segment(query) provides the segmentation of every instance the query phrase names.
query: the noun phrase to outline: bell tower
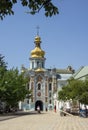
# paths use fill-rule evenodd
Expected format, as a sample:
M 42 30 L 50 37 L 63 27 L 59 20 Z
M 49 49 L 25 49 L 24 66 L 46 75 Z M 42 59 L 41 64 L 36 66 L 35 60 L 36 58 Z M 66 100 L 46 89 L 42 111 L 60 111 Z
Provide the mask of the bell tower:
M 34 42 L 35 44 L 35 48 L 31 51 L 30 62 L 30 69 L 34 69 L 35 70 L 39 68 L 45 68 L 45 56 L 44 58 L 45 53 L 41 48 L 41 39 L 37 33 L 37 37 L 36 35 Z

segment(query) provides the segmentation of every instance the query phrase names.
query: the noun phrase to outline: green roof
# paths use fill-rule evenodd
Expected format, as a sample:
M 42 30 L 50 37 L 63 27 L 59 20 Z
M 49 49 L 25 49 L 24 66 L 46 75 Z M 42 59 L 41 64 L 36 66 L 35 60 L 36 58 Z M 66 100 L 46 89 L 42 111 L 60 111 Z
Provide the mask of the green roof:
M 85 67 L 81 67 L 73 76 L 75 79 L 79 79 L 83 77 L 86 77 L 88 74 L 88 66 L 83 66 Z
M 73 71 L 71 71 L 67 69 L 56 69 L 56 72 L 60 74 L 73 74 Z

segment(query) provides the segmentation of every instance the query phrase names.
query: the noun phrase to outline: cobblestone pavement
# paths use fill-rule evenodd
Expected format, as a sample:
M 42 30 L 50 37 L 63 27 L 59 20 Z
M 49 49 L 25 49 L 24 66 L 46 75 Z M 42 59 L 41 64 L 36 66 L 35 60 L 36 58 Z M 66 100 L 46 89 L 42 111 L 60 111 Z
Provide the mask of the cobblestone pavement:
M 15 117 L 10 119 L 0 121 L 0 130 L 88 130 L 88 118 L 84 118 L 75 116 L 65 116 L 61 117 L 59 113 L 60 112 L 55 113 L 52 111 L 50 112 L 43 112 L 40 114 L 32 113 L 34 114 L 28 114 L 20 116 Z

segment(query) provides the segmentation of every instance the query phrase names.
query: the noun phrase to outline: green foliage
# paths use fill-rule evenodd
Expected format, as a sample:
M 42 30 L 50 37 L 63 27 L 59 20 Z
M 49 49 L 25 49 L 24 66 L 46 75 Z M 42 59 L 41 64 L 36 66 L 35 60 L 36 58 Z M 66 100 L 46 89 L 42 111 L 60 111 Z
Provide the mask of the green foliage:
M 71 79 L 73 80 L 69 80 L 67 85 L 65 86 L 63 86 L 62 90 L 58 92 L 58 96 L 59 100 L 64 100 L 64 101 L 68 99 L 77 100 L 81 103 L 86 104 L 88 104 L 88 80 L 84 80 L 86 81 Z
M 17 105 L 19 101 L 21 101 L 25 99 L 26 95 L 32 94 L 30 93 L 32 92 L 28 90 L 27 87 L 28 79 L 29 81 L 28 77 L 26 77 L 25 78 L 24 73 L 22 73 L 20 74 L 17 68 L 15 70 L 14 68 L 10 70 L 7 70 L 7 68 L 6 64 L 4 60 L 4 56 L 0 55 L 0 101 L 1 101 L 5 102 L 7 106 L 13 107 Z
M 2 20 L 4 16 L 5 18 L 5 15 L 7 15 L 10 14 L 8 15 L 14 14 L 13 10 L 12 9 L 14 2 L 15 1 L 5 0 L 1 0 L 0 3 L 0 17 Z
M 88 91 L 86 91 L 83 93 L 82 94 L 80 98 L 80 102 L 86 105 L 88 105 Z
M 66 91 L 62 90 L 64 91 L 59 91 L 59 95 L 57 96 L 59 96 L 59 100 L 61 100 L 65 101 L 67 96 L 66 97 L 66 93 L 63 93 Z
M 24 6 L 28 7 L 29 11 L 28 13 L 33 14 L 31 15 L 38 13 L 43 7 L 45 11 L 45 16 L 48 16 L 46 17 L 50 16 L 51 17 L 53 15 L 55 15 L 59 13 L 58 8 L 52 4 L 54 3 L 51 2 L 51 0 L 20 0 L 22 6 Z M 2 19 L 7 15 L 13 15 L 14 13 L 13 8 L 14 4 L 15 4 L 19 1 L 15 0 L 0 0 L 0 19 Z
M 5 57 L 0 54 L 0 80 L 4 74 L 7 70 L 7 63 L 5 63 L 4 59 Z
M 7 63 L 5 63 L 4 58 L 5 57 L 0 54 L 0 99 L 2 96 L 2 91 L 4 91 L 4 88 L 2 87 L 3 83 L 3 78 L 5 74 L 5 73 L 7 70 Z
M 23 74 L 19 74 L 18 70 L 16 69 L 10 69 L 12 70 L 8 70 L 5 74 L 3 78 L 3 84 L 2 89 L 3 87 L 2 96 L 2 100 L 9 106 L 13 106 L 11 107 L 15 106 L 15 103 L 16 105 L 19 101 L 24 100 L 24 98 L 27 96 L 25 95 L 31 93 L 29 92 L 31 91 L 27 90 L 26 85 L 28 81 L 26 80 L 28 79 L 25 79 Z

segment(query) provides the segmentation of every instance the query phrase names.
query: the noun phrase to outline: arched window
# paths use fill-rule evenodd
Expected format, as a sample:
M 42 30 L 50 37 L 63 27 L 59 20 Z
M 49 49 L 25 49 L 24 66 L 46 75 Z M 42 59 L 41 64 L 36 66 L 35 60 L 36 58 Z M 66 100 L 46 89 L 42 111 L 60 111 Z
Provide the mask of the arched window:
M 52 86 L 50 82 L 49 84 L 49 90 L 51 91 L 52 90 Z
M 41 84 L 39 82 L 38 86 L 38 90 L 41 90 Z
M 37 67 L 39 67 L 39 61 L 37 61 Z
M 44 63 L 42 61 L 42 68 L 44 68 Z
M 49 100 L 50 105 L 51 104 L 51 100 Z
M 34 69 L 34 62 L 32 62 L 32 69 Z
M 48 94 L 47 83 L 45 86 L 45 94 L 47 97 Z
M 27 85 L 27 89 L 29 90 L 29 82 Z

